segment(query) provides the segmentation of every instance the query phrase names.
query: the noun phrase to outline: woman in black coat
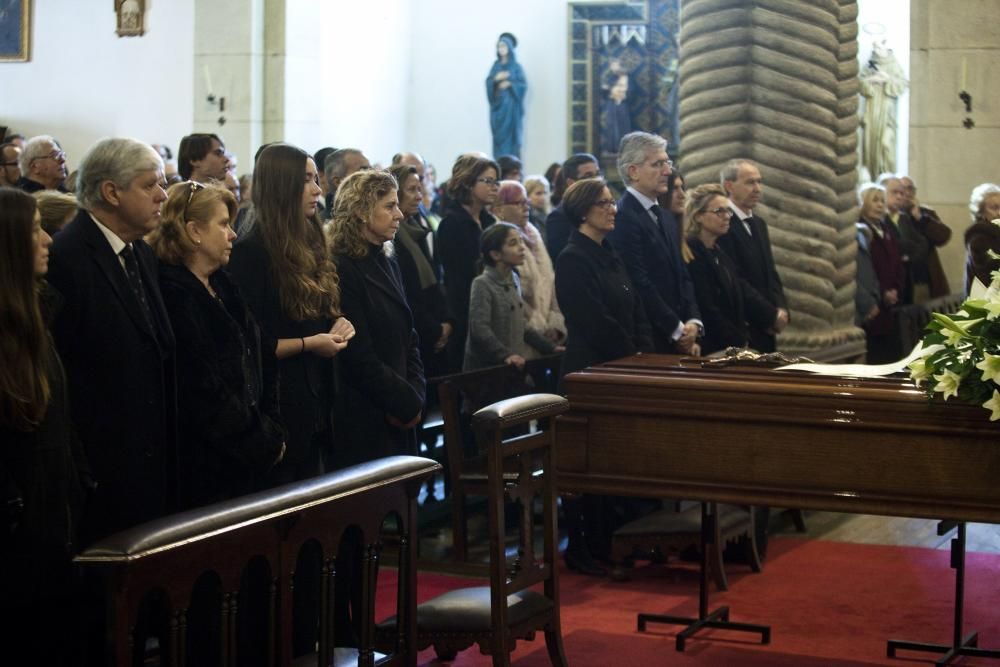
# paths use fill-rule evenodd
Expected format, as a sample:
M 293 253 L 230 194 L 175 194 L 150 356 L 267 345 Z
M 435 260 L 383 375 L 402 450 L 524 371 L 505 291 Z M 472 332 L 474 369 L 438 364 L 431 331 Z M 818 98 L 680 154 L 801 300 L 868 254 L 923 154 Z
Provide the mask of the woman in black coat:
M 566 190 L 561 205 L 569 222 L 575 227 L 556 262 L 555 280 L 557 298 L 565 318 L 567 338 L 561 376 L 597 364 L 653 349 L 650 328 L 640 299 L 620 258 L 605 238 L 615 225 L 616 204 L 609 189 L 601 178 L 579 180 Z M 607 556 L 610 549 L 610 536 L 616 526 L 610 506 L 615 500 L 600 496 L 585 496 L 581 498 L 563 497 L 568 540 L 565 559 L 568 566 L 585 574 L 600 576 L 606 573 L 605 568 L 595 561 L 592 554 Z
M 398 266 L 390 254 L 393 240 L 403 216 L 398 206 L 396 180 L 387 171 L 367 170 L 350 175 L 338 188 L 330 230 L 332 251 L 339 272 L 343 311 L 356 327 L 357 335 L 348 349 L 340 356 L 342 388 L 338 395 L 337 439 L 340 446 L 335 457 L 338 467 L 367 461 L 395 454 L 416 454 L 415 426 L 419 423 L 424 405 L 425 381 L 412 314 L 407 303 Z
M 765 299 L 741 276 L 737 267 L 716 242 L 729 228 L 731 213 L 725 191 L 717 183 L 698 186 L 688 194 L 685 212 L 688 251 L 685 255 L 705 329 L 700 349 L 704 355 L 723 350 L 728 347 L 745 347 L 749 342 L 748 320 L 761 329 L 771 329 L 775 327 L 778 310 Z
M 48 266 L 48 250 L 52 240 L 41 226 L 33 196 L 11 188 L 0 188 L 0 313 L 4 322 L 4 343 L 0 348 L 0 502 L 0 593 L 6 620 L 0 633 L 5 659 L 11 664 L 71 665 L 79 658 L 74 652 L 72 630 L 76 625 L 72 598 L 73 578 L 71 559 L 76 550 L 76 531 L 83 498 L 81 479 L 86 467 L 71 425 L 64 369 L 44 323 L 40 293 Z M 51 634 L 55 627 L 60 634 L 57 641 Z
M 480 240 L 482 231 L 496 221 L 486 209 L 496 201 L 499 190 L 499 167 L 495 161 L 476 155 L 463 155 L 455 163 L 447 186 L 451 203 L 439 225 L 437 238 L 438 254 L 442 263 L 449 312 L 455 318 L 455 326 L 448 345 L 449 371 L 460 372 L 463 366 L 465 343 L 468 332 L 469 298 L 472 281 L 479 274 Z
M 601 178 L 578 180 L 565 193 L 562 206 L 575 230 L 571 232 L 569 241 L 556 262 L 556 296 L 566 321 L 567 339 L 561 375 L 643 351 L 652 351 L 651 331 L 640 299 L 631 282 L 620 258 L 605 238 L 614 227 L 616 206 L 610 191 Z
M 228 264 L 235 233 L 230 225 L 238 209 L 234 196 L 223 188 L 189 181 L 172 186 L 164 205 L 161 224 L 147 239 L 160 259 L 159 286 L 175 332 L 179 427 L 181 450 L 179 465 L 179 496 L 181 507 L 196 507 L 262 489 L 266 474 L 285 452 L 285 435 L 278 408 L 276 359 L 272 350 L 261 350 L 259 328 L 235 286 L 222 268 Z
M 399 267 L 406 296 L 414 321 L 414 327 L 419 338 L 419 349 L 426 377 L 446 374 L 448 370 L 446 346 L 454 330 L 454 319 L 448 314 L 445 294 L 441 283 L 438 279 L 428 245 L 428 238 L 432 233 L 428 226 L 421 223 L 419 206 L 423 196 L 423 192 L 419 175 L 415 166 L 399 164 L 389 170 L 399 185 L 399 207 L 404 217 L 400 225 L 394 241 L 395 256 Z
M 278 360 L 280 414 L 288 435 L 284 459 L 272 470 L 271 483 L 279 484 L 308 478 L 323 473 L 325 460 L 334 450 L 332 415 L 334 369 L 332 358 L 346 347 L 355 330 L 349 321 L 340 315 L 340 294 L 337 275 L 316 213 L 322 193 L 314 160 L 299 148 L 285 144 L 272 144 L 262 150 L 255 165 L 252 192 L 256 221 L 254 227 L 234 245 L 229 270 L 261 329 L 261 349 L 273 351 Z

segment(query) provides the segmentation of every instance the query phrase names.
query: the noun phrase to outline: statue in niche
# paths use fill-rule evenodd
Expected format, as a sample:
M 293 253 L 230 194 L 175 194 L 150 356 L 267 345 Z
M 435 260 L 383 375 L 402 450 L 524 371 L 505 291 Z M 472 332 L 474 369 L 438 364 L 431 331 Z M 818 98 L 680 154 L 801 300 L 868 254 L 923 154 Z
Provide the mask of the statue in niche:
M 496 46 L 497 59 L 491 68 L 486 83 L 487 94 L 490 106 L 490 118 L 493 140 L 493 156 L 512 155 L 521 158 L 523 130 L 524 100 L 527 86 L 523 70 L 515 57 L 516 39 L 510 32 L 501 34 Z
M 142 0 L 118 0 L 117 9 L 117 33 L 120 37 L 125 36 L 139 36 L 143 34 L 144 8 Z
M 602 90 L 607 94 L 600 107 L 600 115 L 599 132 L 601 153 L 613 155 L 618 153 L 618 148 L 622 137 L 632 131 L 631 115 L 628 100 L 629 76 L 627 71 L 623 69 L 619 63 L 613 61 L 604 79 Z
M 904 93 L 909 83 L 892 51 L 883 41 L 874 43 L 870 59 L 859 74 L 860 90 L 865 102 L 861 118 L 862 146 L 861 168 L 867 171 L 867 180 L 873 180 L 883 173 L 896 171 L 897 115 L 898 98 Z

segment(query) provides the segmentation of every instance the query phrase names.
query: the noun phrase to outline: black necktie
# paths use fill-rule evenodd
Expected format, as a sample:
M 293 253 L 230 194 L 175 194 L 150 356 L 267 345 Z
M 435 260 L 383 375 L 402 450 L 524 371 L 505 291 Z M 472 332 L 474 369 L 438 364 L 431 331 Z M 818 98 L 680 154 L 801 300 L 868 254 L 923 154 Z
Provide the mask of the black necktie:
M 659 229 L 664 236 L 669 248 L 675 249 L 677 245 L 677 241 L 674 229 L 665 213 L 658 204 L 653 204 L 649 209 L 656 217 Z
M 127 244 L 120 254 L 124 261 L 127 276 L 130 287 L 138 301 L 142 312 L 150 329 L 155 332 L 154 320 L 152 314 L 146 295 L 137 260 L 131 244 Z

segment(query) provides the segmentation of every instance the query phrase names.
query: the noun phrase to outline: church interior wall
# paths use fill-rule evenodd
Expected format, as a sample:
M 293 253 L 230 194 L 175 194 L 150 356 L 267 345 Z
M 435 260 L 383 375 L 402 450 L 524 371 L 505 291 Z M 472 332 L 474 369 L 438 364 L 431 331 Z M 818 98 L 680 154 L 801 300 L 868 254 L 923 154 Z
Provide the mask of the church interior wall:
M 180 137 L 191 131 L 193 107 L 192 73 L 193 63 L 193 21 L 195 0 L 146 0 L 146 35 L 139 37 L 120 38 L 115 34 L 116 17 L 112 0 L 36 0 L 32 5 L 30 62 L 0 64 L 0 120 L 24 135 L 51 134 L 59 140 L 68 157 L 68 166 L 74 170 L 86 150 L 98 139 L 108 136 L 130 136 L 154 143 L 165 142 L 175 147 Z
M 993 0 L 914 0 L 911 4 L 911 81 L 909 159 L 910 171 L 918 186 L 918 198 L 934 207 L 953 231 L 952 239 L 940 254 L 952 288 L 961 290 L 964 264 L 964 231 L 971 223 L 968 208 L 969 195 L 973 187 L 984 182 L 1000 182 L 1000 162 L 996 148 L 1000 145 L 1000 89 L 994 84 L 1000 68 L 1000 4 Z M 964 88 L 972 95 L 972 112 L 967 114 L 959 95 L 965 78 Z M 965 129 L 962 123 L 967 116 L 975 122 L 974 129 Z

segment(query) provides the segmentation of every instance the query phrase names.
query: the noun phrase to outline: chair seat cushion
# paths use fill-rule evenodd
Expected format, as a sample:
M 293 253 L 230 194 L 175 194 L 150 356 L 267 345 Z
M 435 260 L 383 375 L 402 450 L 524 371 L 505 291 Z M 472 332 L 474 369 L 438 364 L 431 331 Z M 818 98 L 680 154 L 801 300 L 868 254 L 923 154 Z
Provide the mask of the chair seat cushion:
M 615 531 L 612 536 L 622 538 L 636 538 L 647 536 L 686 534 L 698 534 L 701 526 L 701 507 L 696 505 L 680 512 L 669 510 L 659 510 L 628 523 Z M 749 513 L 746 507 L 734 505 L 718 505 L 719 528 L 723 534 L 749 521 Z
M 492 629 L 491 618 L 491 592 L 489 586 L 457 589 L 447 592 L 422 604 L 417 607 L 417 623 L 418 633 L 429 632 L 487 632 Z M 553 602 L 540 593 L 532 590 L 523 590 L 508 596 L 508 623 L 515 624 L 552 609 Z

